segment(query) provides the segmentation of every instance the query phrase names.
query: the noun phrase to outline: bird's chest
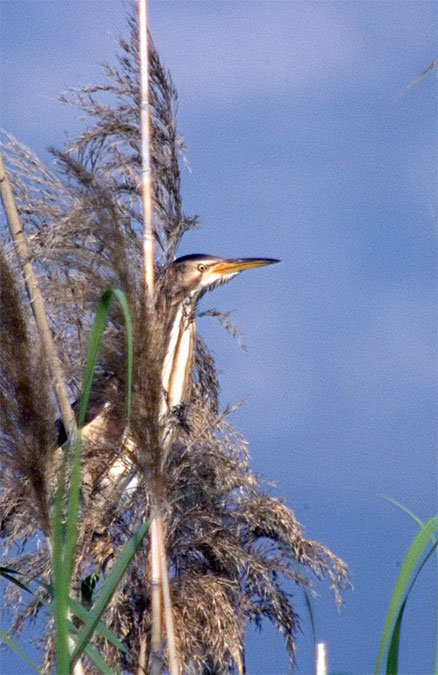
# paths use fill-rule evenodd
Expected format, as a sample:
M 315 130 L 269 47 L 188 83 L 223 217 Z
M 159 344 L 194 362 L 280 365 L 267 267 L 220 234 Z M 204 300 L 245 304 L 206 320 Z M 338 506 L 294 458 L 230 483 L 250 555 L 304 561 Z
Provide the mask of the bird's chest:
M 191 376 L 196 325 L 194 319 L 194 310 L 193 305 L 188 299 L 175 306 L 169 318 L 169 323 L 167 343 L 163 365 L 162 377 L 163 381 L 163 387 L 168 396 L 170 407 L 177 405 L 183 401 L 187 395 Z

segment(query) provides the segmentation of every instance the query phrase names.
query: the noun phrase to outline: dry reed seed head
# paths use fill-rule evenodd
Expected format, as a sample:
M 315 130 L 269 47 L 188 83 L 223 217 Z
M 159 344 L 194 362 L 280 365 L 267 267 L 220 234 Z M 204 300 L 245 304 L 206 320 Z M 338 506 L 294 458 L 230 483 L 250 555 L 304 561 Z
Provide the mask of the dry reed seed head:
M 225 672 L 236 660 L 241 650 L 244 627 L 236 610 L 236 602 L 237 588 L 229 581 L 207 574 L 200 574 L 196 576 L 189 575 L 185 578 L 181 575 L 181 582 L 174 596 L 179 644 L 183 654 L 187 655 L 184 664 L 191 672 L 202 673 L 206 667 L 212 672 Z
M 0 252 L 0 403 L 2 427 L 0 438 L 0 456 L 3 466 L 11 468 L 3 476 L 3 489 L 8 490 L 8 484 L 15 484 L 18 477 L 25 482 L 26 490 L 14 490 L 10 492 L 9 518 L 15 518 L 16 524 L 9 523 L 9 529 L 15 533 L 20 521 L 18 514 L 30 516 L 33 521 L 36 515 L 38 524 L 47 534 L 49 527 L 47 505 L 46 475 L 50 451 L 53 446 L 55 435 L 52 423 L 54 411 L 46 369 L 39 344 L 28 337 L 25 319 L 21 310 L 20 292 L 14 278 L 14 273 L 2 252 Z
M 19 200 L 19 208 L 72 394 L 78 397 L 90 329 L 99 296 L 109 286 L 119 286 L 126 292 L 133 322 L 135 354 L 129 455 L 125 443 L 125 338 L 123 322 L 117 304 L 113 304 L 102 342 L 83 451 L 81 510 L 74 575 L 77 581 L 95 573 L 102 577 L 109 572 L 126 540 L 151 513 L 151 485 L 160 456 L 160 432 L 156 421 L 162 395 L 161 374 L 171 292 L 172 261 L 182 234 L 197 222 L 182 213 L 178 160 L 182 146 L 174 120 L 176 93 L 153 48 L 151 53 L 155 238 L 159 249 L 156 314 L 153 331 L 142 301 L 144 296 L 140 234 L 137 55 L 135 20 L 130 19 L 131 40 L 120 42 L 121 54 L 117 68 L 107 67 L 108 84 L 85 87 L 62 100 L 78 104 L 93 123 L 62 152 L 54 151 L 58 174 L 50 173 L 29 150 L 10 137 L 5 140 L 11 174 Z M 228 672 L 241 656 L 244 632 L 249 621 L 271 620 L 283 636 L 292 660 L 298 621 L 282 578 L 290 578 L 299 586 L 309 586 L 314 576 L 328 576 L 337 601 L 348 577 L 345 564 L 324 545 L 306 538 L 293 513 L 281 501 L 263 493 L 258 477 L 249 470 L 247 441 L 233 429 L 218 403 L 218 379 L 214 359 L 201 338 L 196 338 L 194 386 L 183 420 L 175 420 L 175 441 L 169 451 L 162 476 L 166 505 L 165 524 L 178 645 L 184 673 Z M 27 489 L 29 477 L 21 481 L 24 494 L 17 490 L 16 467 L 37 466 L 43 441 L 43 424 L 36 431 L 22 423 L 22 393 L 13 389 L 19 359 L 0 357 L 5 385 L 10 413 L 6 429 L 7 451 L 2 458 L 4 465 L 0 512 L 6 515 L 4 542 L 6 551 L 17 541 L 41 537 L 35 493 Z M 146 538 L 102 618 L 136 656 L 141 638 L 150 632 L 150 587 L 147 580 L 148 543 Z M 51 572 L 47 551 L 43 548 L 30 555 L 18 555 L 11 565 L 28 574 L 49 580 Z M 121 659 L 109 642 L 95 636 L 94 640 L 110 667 L 133 671 L 135 663 Z M 34 346 L 38 344 L 25 304 L 21 313 L 14 313 L 17 335 L 23 320 L 30 337 L 30 349 L 23 355 L 33 363 Z M 135 490 L 119 491 L 123 481 L 110 473 L 115 468 L 130 472 L 131 464 L 138 480 Z M 25 393 L 42 419 L 54 421 L 55 415 L 41 406 L 50 404 L 50 397 Z M 54 450 L 47 473 L 50 499 L 63 453 Z M 45 641 L 44 672 L 49 672 L 54 662 L 54 646 L 50 626 Z M 17 616 L 16 628 L 40 609 L 30 601 Z M 22 285 L 13 297 L 23 303 Z M 226 315 L 217 316 L 233 331 Z M 18 347 L 12 341 L 5 355 Z

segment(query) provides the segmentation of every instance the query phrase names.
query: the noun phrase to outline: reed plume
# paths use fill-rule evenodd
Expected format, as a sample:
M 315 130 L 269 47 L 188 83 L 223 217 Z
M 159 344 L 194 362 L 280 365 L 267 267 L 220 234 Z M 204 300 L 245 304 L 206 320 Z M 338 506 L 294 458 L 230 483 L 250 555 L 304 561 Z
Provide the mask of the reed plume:
M 117 66 L 105 65 L 106 83 L 61 95 L 60 100 L 80 107 L 91 124 L 62 150 L 51 149 L 57 169 L 51 173 L 28 149 L 5 133 L 2 144 L 20 215 L 72 400 L 79 397 L 84 358 L 96 305 L 103 290 L 114 286 L 125 291 L 133 321 L 135 350 L 129 445 L 126 438 L 124 330 L 120 312 L 114 304 L 105 332 L 88 413 L 82 460 L 82 498 L 74 577 L 80 581 L 103 578 L 135 528 L 150 515 L 152 482 L 158 474 L 165 510 L 165 542 L 168 557 L 178 652 L 183 673 L 244 672 L 244 635 L 248 624 L 268 617 L 283 636 L 292 663 L 299 620 L 283 581 L 290 579 L 299 587 L 312 588 L 315 579 L 328 578 L 337 604 L 348 581 L 346 564 L 322 544 L 305 536 L 291 509 L 264 491 L 261 481 L 250 469 L 246 442 L 219 407 L 217 369 L 206 344 L 197 337 L 192 394 L 183 422 L 175 421 L 174 440 L 161 471 L 160 441 L 157 427 L 168 289 L 167 272 L 184 232 L 198 225 L 197 219 L 183 214 L 180 192 L 179 160 L 184 147 L 175 123 L 176 91 L 152 44 L 150 56 L 154 235 L 156 243 L 156 331 L 145 331 L 147 316 L 142 268 L 137 25 L 134 16 L 129 17 L 130 39 L 120 39 Z M 18 264 L 4 231 L 4 253 L 0 259 L 2 276 L 1 305 L 9 308 L 0 325 L 2 430 L 0 438 L 2 473 L 0 504 L 1 534 L 5 555 L 17 543 L 23 550 L 7 562 L 29 578 L 50 579 L 50 558 L 47 546 L 50 510 L 62 457 L 63 428 L 54 424 L 57 414 L 38 334 L 29 311 Z M 103 620 L 126 645 L 130 655 L 121 654 L 114 645 L 97 634 L 92 640 L 110 666 L 134 673 L 143 635 L 150 635 L 150 589 L 147 582 L 148 544 L 145 540 L 106 609 Z M 43 608 L 37 600 L 21 598 L 18 588 L 10 587 L 5 597 L 7 606 L 17 605 L 13 629 L 18 631 Z M 54 644 L 50 624 L 43 639 L 43 669 L 47 673 L 54 663 Z M 127 489 L 123 477 L 136 477 L 135 488 Z M 111 469 L 119 461 L 122 477 L 115 480 Z

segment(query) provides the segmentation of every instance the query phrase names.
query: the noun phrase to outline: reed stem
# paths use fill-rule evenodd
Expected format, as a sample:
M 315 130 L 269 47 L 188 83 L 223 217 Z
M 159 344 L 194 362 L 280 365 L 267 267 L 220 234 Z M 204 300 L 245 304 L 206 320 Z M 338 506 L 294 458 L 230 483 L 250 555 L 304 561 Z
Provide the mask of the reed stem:
M 5 170 L 1 153 L 0 154 L 0 194 L 9 228 L 18 254 L 31 307 L 39 333 L 53 385 L 55 394 L 60 412 L 65 427 L 71 434 L 76 428 L 75 416 L 70 401 L 61 363 L 54 342 L 48 321 L 43 299 L 38 284 L 31 260 L 31 256 L 27 241 L 22 229 L 9 178 Z

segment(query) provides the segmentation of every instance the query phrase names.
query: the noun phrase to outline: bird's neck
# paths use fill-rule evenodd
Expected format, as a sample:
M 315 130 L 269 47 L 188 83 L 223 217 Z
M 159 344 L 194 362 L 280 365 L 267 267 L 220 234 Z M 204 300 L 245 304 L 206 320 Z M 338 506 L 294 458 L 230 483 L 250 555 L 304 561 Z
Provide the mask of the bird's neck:
M 166 402 L 165 407 L 170 411 L 175 407 L 187 402 L 190 398 L 193 366 L 194 345 L 196 332 L 195 315 L 196 305 L 189 296 L 181 301 L 170 306 L 168 312 L 166 336 L 166 346 L 162 372 L 162 382 Z

